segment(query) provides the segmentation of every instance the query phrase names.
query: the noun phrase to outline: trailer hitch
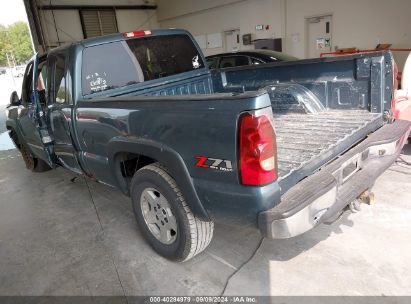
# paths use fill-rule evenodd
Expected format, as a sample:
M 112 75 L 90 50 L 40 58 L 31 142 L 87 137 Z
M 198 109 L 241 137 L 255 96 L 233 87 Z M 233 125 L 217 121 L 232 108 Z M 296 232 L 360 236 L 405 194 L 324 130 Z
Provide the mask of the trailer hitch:
M 361 209 L 361 204 L 365 204 L 370 205 L 374 203 L 375 202 L 375 198 L 374 193 L 370 191 L 367 189 L 362 193 L 353 201 L 348 204 L 342 211 L 332 218 L 327 220 L 324 224 L 329 225 L 330 225 L 337 221 L 341 219 L 344 213 L 349 210 L 353 213 L 357 213 L 362 210 Z

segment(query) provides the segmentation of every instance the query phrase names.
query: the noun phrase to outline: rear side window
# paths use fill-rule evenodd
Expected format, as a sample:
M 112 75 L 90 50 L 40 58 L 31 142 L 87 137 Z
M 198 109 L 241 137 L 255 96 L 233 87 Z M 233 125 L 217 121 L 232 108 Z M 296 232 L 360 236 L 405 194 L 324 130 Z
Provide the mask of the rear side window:
M 259 59 L 254 58 L 250 58 L 251 64 L 252 65 L 257 65 L 265 63 Z
M 57 55 L 55 63 L 54 82 L 55 97 L 55 101 L 62 104 L 66 102 L 66 88 L 65 67 L 65 57 L 61 55 Z
M 31 100 L 33 85 L 32 87 L 33 68 L 33 64 L 31 61 L 27 66 L 24 76 L 23 80 L 22 89 L 22 102 L 24 106 L 27 106 L 30 102 L 31 104 Z
M 217 67 L 218 61 L 218 57 L 213 57 L 211 58 L 206 58 L 206 61 L 208 65 L 209 69 L 216 69 Z
M 83 53 L 82 74 L 82 87 L 83 95 L 120 87 L 190 71 L 203 67 L 205 67 L 201 57 L 193 43 L 189 37 L 185 35 L 172 35 L 168 36 L 159 36 L 145 37 L 110 43 L 91 47 L 84 49 Z
M 221 68 L 225 68 L 232 67 L 240 66 L 249 65 L 249 58 L 246 56 L 231 56 L 229 57 L 225 57 L 221 58 L 220 65 Z

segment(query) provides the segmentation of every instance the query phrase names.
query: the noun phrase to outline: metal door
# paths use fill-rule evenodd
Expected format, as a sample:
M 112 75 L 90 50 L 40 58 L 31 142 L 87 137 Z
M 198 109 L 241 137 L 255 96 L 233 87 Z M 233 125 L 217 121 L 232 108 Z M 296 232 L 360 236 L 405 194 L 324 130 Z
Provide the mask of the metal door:
M 332 47 L 332 37 L 331 33 L 332 29 L 332 16 L 328 15 L 329 16 L 324 16 L 308 18 L 306 20 L 307 28 L 306 51 L 306 58 L 315 58 L 320 57 L 321 52 L 330 52 Z
M 236 30 L 232 30 L 226 31 L 224 32 L 225 42 L 225 47 L 227 52 L 239 51 L 240 49 L 240 30 L 238 29 L 234 29 Z

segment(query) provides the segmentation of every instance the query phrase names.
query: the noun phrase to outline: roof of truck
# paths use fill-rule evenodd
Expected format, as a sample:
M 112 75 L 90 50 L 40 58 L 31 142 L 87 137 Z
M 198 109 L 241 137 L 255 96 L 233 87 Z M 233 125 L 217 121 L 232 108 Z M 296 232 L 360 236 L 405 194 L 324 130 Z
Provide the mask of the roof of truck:
M 57 51 L 59 51 L 73 47 L 77 46 L 88 47 L 108 43 L 116 41 L 120 41 L 126 39 L 133 39 L 152 36 L 161 35 L 167 35 L 184 34 L 193 37 L 188 31 L 183 29 L 178 29 L 170 28 L 168 29 L 160 29 L 148 31 L 144 30 L 131 31 L 122 33 L 118 33 L 96 37 L 85 39 L 75 42 L 57 47 L 52 49 L 45 54 L 50 53 Z M 145 32 L 149 32 L 150 33 L 143 36 L 128 37 L 130 38 L 125 37 L 125 34 L 135 32 Z M 196 41 L 192 38 L 194 42 Z
M 133 39 L 141 37 L 146 37 L 160 35 L 164 35 L 185 34 L 191 36 L 191 35 L 188 31 L 181 29 L 160 29 L 156 30 L 150 30 L 152 31 L 143 30 L 131 31 L 123 33 L 119 33 L 102 36 L 86 39 L 80 41 L 73 44 L 79 44 L 83 46 L 83 47 L 87 47 L 106 43 L 116 41 L 127 39 Z M 134 32 L 144 32 L 149 33 L 142 36 L 136 36 L 128 38 L 125 37 L 125 34 Z

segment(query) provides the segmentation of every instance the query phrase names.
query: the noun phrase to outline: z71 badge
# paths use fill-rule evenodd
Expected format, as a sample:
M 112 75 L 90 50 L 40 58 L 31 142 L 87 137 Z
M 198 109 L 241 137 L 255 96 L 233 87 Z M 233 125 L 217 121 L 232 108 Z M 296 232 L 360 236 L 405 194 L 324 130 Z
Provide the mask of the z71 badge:
M 202 156 L 195 156 L 198 160 L 195 165 L 195 166 L 203 168 L 213 169 L 222 171 L 229 172 L 233 171 L 231 161 L 222 159 L 219 159 Z

